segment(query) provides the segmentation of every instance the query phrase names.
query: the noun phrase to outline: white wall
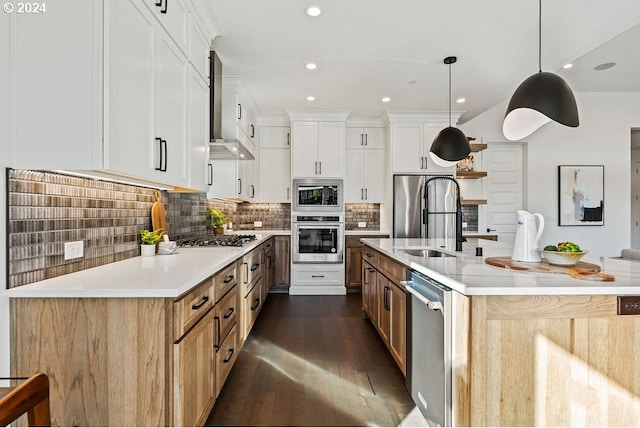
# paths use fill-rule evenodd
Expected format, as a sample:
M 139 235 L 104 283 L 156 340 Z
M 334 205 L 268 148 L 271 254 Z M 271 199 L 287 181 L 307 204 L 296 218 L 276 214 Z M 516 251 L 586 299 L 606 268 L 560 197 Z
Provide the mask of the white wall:
M 544 245 L 566 240 L 575 242 L 595 255 L 619 256 L 621 249 L 631 247 L 630 230 L 630 178 L 631 128 L 640 128 L 640 94 L 606 93 L 576 93 L 580 124 L 579 128 L 570 128 L 551 122 L 541 128 L 525 139 L 527 143 L 527 170 L 525 180 L 527 191 L 526 207 L 531 212 L 539 212 L 545 217 L 546 225 L 541 241 Z M 558 226 L 557 165 L 582 165 L 605 165 L 605 191 L 604 226 Z M 459 127 L 468 135 L 482 138 L 489 144 L 493 141 L 506 141 L 501 129 L 507 100 Z
M 9 14 L 3 13 L 0 16 L 0 63 L 4 64 L 0 68 L 0 377 L 9 377 L 9 355 L 10 350 L 9 331 L 9 299 L 5 297 L 6 283 L 6 196 L 5 169 L 8 165 L 9 137 L 9 126 L 10 88 L 9 77 L 10 68 L 5 64 L 11 64 L 11 61 L 4 62 L 8 58 L 9 44 Z

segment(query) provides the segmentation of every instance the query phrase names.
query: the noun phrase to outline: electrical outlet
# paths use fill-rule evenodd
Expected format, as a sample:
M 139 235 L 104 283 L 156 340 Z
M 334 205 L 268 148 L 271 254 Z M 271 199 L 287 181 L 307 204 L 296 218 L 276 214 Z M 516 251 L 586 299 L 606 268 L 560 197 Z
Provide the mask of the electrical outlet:
M 254 227 L 262 227 L 262 221 L 254 221 Z
M 72 242 L 68 242 L 64 243 L 64 260 L 68 260 L 72 259 L 81 258 L 84 256 L 84 245 L 83 241 L 76 241 Z
M 640 296 L 618 296 L 618 306 L 617 311 L 618 315 L 640 315 Z
M 468 222 L 462 222 L 462 227 L 465 228 L 466 228 L 468 224 L 466 223 Z
M 361 228 L 365 228 L 366 226 L 366 222 L 358 222 L 358 227 Z

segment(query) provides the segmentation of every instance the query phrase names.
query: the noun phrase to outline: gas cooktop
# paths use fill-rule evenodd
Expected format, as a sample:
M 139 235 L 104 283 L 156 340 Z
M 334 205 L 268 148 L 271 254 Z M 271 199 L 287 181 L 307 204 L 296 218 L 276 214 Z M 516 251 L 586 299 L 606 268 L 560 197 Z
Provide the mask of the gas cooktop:
M 220 246 L 227 246 L 240 247 L 256 239 L 256 235 L 210 235 L 212 236 L 207 236 L 191 238 L 187 238 L 177 241 L 177 247 L 197 247 Z

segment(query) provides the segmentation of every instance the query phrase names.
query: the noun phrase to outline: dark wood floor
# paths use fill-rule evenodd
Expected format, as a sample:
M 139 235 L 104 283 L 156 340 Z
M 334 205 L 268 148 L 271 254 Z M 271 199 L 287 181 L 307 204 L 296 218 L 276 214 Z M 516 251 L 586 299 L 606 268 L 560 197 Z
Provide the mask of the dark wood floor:
M 242 350 L 207 422 L 211 426 L 374 426 L 423 425 L 423 421 L 404 385 L 404 378 L 368 319 L 361 313 L 361 297 L 358 293 L 342 296 L 291 296 L 283 294 L 271 294 Z

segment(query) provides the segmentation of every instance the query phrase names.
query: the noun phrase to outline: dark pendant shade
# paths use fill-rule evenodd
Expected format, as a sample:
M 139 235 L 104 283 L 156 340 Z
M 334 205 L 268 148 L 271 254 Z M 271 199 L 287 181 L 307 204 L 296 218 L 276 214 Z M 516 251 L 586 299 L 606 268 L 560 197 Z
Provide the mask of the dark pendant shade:
M 461 130 L 457 128 L 449 126 L 441 130 L 434 140 L 431 147 L 430 151 L 432 154 L 445 161 L 452 162 L 457 162 L 467 157 L 470 152 L 470 146 L 467 138 Z
M 541 71 L 531 76 L 521 83 L 514 93 L 509 103 L 503 124 L 503 133 L 508 140 L 518 140 L 527 136 L 546 123 L 552 120 L 567 126 L 575 127 L 579 125 L 578 113 L 575 98 L 568 84 L 558 75 L 548 72 Z

